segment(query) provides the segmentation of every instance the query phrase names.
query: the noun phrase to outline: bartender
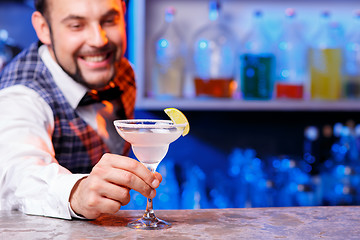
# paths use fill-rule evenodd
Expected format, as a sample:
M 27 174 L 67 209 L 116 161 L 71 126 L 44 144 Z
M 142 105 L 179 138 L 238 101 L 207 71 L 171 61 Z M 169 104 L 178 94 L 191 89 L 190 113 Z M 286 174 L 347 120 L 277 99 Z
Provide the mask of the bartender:
M 144 197 L 153 198 L 162 179 L 160 174 L 152 173 L 136 160 L 125 156 L 130 147 L 118 136 L 112 123 L 114 119 L 133 118 L 136 91 L 134 73 L 128 60 L 124 58 L 126 43 L 125 20 L 126 2 L 119 0 L 35 0 L 35 11 L 32 16 L 32 24 L 40 41 L 31 45 L 16 57 L 0 74 L 0 210 L 18 210 L 27 214 L 40 215 L 66 219 L 77 218 L 95 219 L 104 213 L 114 213 L 130 202 L 130 189 L 140 192 Z

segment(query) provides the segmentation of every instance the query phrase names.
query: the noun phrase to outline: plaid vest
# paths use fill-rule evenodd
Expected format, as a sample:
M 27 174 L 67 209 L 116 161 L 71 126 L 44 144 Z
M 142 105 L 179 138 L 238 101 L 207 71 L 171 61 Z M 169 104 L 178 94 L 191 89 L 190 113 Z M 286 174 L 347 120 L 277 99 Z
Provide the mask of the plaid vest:
M 56 159 L 60 164 L 74 173 L 86 173 L 90 172 L 92 167 L 98 162 L 104 153 L 109 152 L 108 148 L 96 131 L 83 120 L 79 116 L 71 106 L 55 83 L 51 74 L 42 61 L 38 53 L 38 44 L 35 43 L 18 55 L 0 74 L 0 90 L 7 87 L 21 84 L 36 91 L 47 103 L 52 108 L 54 119 L 54 131 L 52 135 L 52 140 Z M 122 109 L 118 110 L 119 119 L 124 118 L 133 118 L 136 92 L 134 73 L 128 61 L 124 57 L 117 65 L 117 74 L 113 81 L 119 86 L 123 93 L 118 100 Z M 124 143 L 123 154 L 128 153 L 131 145 Z

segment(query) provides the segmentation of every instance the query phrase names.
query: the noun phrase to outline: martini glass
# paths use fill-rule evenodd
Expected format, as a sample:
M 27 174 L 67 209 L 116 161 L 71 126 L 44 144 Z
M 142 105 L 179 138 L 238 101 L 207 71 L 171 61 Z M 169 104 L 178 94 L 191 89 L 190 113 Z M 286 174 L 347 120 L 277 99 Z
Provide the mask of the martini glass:
M 150 171 L 155 172 L 158 165 L 167 153 L 169 144 L 179 138 L 187 124 L 175 124 L 169 120 L 152 120 L 142 119 L 136 120 L 117 120 L 113 122 L 117 131 L 122 138 L 131 144 L 133 152 L 139 161 L 147 167 Z M 129 227 L 137 229 L 145 229 L 152 230 L 169 228 L 171 224 L 156 217 L 153 208 L 153 201 L 149 197 L 147 200 L 147 206 L 144 215 L 135 221 L 128 224 Z

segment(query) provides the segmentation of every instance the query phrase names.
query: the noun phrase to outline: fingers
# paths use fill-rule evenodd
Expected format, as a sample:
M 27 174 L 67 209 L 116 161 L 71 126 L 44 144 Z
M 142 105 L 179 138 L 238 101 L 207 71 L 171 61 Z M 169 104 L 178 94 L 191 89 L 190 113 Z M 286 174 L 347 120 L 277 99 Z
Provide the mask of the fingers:
M 91 174 L 95 174 L 101 176 L 104 180 L 120 186 L 122 186 L 137 191 L 146 197 L 153 198 L 156 194 L 155 188 L 158 187 L 162 178 L 160 174 L 154 174 L 147 169 L 144 165 L 139 162 L 135 160 L 130 158 L 117 155 L 109 154 L 105 154 L 101 161 L 102 163 L 95 166 Z
M 78 181 L 74 186 L 71 192 L 69 199 L 70 205 L 73 211 L 79 215 L 81 215 L 89 219 L 94 219 L 98 217 L 103 213 L 116 213 L 120 208 L 123 201 L 123 205 L 127 204 L 130 199 L 129 190 L 125 188 L 125 192 L 121 193 L 122 197 L 122 201 L 117 201 L 113 199 L 108 198 L 100 192 L 109 187 L 109 184 L 104 181 L 99 180 L 96 176 L 89 176 Z M 115 189 L 109 189 L 109 192 L 111 192 Z
M 84 205 L 88 206 L 87 207 L 87 212 L 99 215 L 103 213 L 108 213 L 112 214 L 118 212 L 122 205 L 121 202 L 111 199 L 95 194 L 93 194 L 91 198 L 91 195 L 88 200 L 85 200 Z
M 129 203 L 130 199 L 130 189 L 133 189 L 148 198 L 154 198 L 156 194 L 155 188 L 157 188 L 162 180 L 162 176 L 158 173 L 153 173 L 146 168 L 143 164 L 133 159 L 119 155 L 105 154 L 93 169 L 89 176 L 79 181 L 74 187 L 69 199 L 72 208 L 75 212 L 88 218 L 96 218 L 102 213 L 114 213 L 118 211 L 120 207 Z
M 130 195 L 129 193 L 130 189 L 123 187 L 119 187 L 118 185 L 112 184 L 104 184 L 101 190 L 99 191 L 100 195 L 107 198 L 118 202 L 123 206 L 127 205 L 130 201 Z
M 121 169 L 114 169 L 105 177 L 105 181 L 112 183 L 117 186 L 121 186 L 129 189 L 133 189 L 148 198 L 152 198 L 155 197 L 155 192 L 154 188 L 153 188 L 143 181 L 143 179 L 131 172 Z M 148 173 L 152 175 L 154 174 L 150 173 Z M 156 178 L 155 179 L 158 181 Z
M 118 169 L 122 169 L 128 172 L 132 173 L 143 180 L 146 184 L 153 188 L 157 188 L 159 186 L 160 182 L 144 165 L 134 159 L 122 156 L 110 154 L 106 154 L 103 158 L 108 158 L 110 163 L 113 167 Z M 125 175 L 124 178 L 130 177 L 131 176 Z
M 154 173 L 156 178 L 158 179 L 161 184 L 162 181 L 162 175 L 160 173 L 156 172 Z

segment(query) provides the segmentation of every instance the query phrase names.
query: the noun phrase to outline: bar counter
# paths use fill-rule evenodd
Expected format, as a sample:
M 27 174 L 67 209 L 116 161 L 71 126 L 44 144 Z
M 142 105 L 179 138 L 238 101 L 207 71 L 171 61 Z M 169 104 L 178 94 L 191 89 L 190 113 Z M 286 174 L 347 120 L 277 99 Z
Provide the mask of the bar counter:
M 291 207 L 287 208 L 251 208 L 229 209 L 181 210 L 155 210 L 157 216 L 172 223 L 172 227 L 165 230 L 137 230 L 126 227 L 127 223 L 141 216 L 143 211 L 120 211 L 116 214 L 110 215 L 104 215 L 95 220 L 66 220 L 37 216 L 31 216 L 15 211 L 0 211 L 0 240 L 14 239 L 12 240 L 34 239 L 121 239 L 170 239 L 174 240 L 179 239 L 183 240 L 192 239 L 360 239 L 360 207 Z

